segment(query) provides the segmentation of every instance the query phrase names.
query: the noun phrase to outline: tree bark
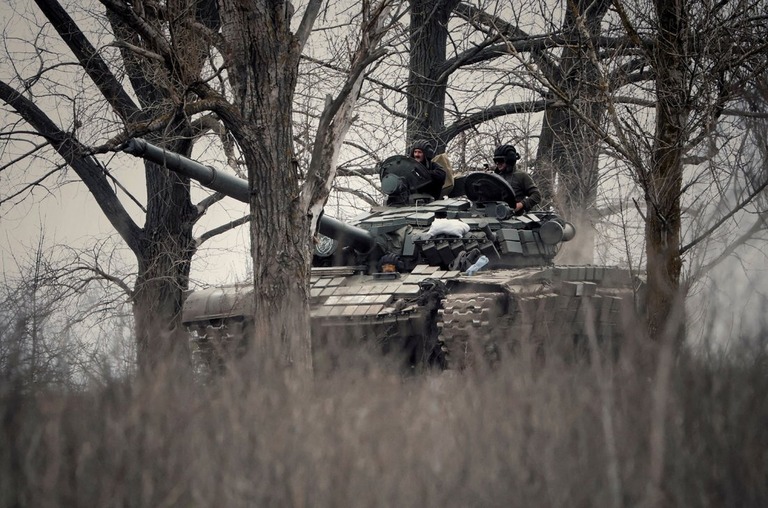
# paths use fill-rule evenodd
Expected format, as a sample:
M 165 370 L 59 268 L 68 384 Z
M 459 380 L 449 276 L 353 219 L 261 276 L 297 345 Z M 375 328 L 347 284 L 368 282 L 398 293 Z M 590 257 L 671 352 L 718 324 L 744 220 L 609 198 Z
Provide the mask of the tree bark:
M 410 0 L 411 17 L 410 24 L 409 76 L 408 83 L 406 150 L 416 139 L 435 139 L 436 135 L 444 129 L 446 88 L 449 74 L 442 75 L 442 65 L 446 60 L 446 48 L 448 33 L 447 25 L 452 11 L 460 0 Z M 447 140 L 436 139 L 438 144 L 436 154 L 444 151 Z
M 298 173 L 294 167 L 292 120 L 291 113 L 301 48 L 300 41 L 290 30 L 292 9 L 287 2 L 271 2 L 260 0 L 222 0 L 222 29 L 229 46 L 232 65 L 228 72 L 233 88 L 233 99 L 238 119 L 229 125 L 239 144 L 248 169 L 250 191 L 251 231 L 255 312 L 252 354 L 264 365 L 278 361 L 297 367 L 300 372 L 312 372 L 309 314 L 309 277 L 311 262 L 311 236 L 307 212 L 300 205 Z
M 147 372 L 158 366 L 168 363 L 183 364 L 189 361 L 188 336 L 181 323 L 184 292 L 188 289 L 191 260 L 196 248 L 192 233 L 192 227 L 198 218 L 197 212 L 190 202 L 189 180 L 153 163 L 145 162 L 145 171 L 147 183 L 147 213 L 137 253 L 138 271 L 133 296 L 133 311 L 136 328 L 137 360 L 140 370 Z M 192 144 L 189 138 L 170 139 L 159 136 L 150 136 L 149 140 L 177 153 L 190 155 Z
M 680 255 L 681 211 L 680 203 L 682 188 L 684 146 L 690 109 L 688 92 L 687 39 L 688 23 L 684 0 L 655 0 L 654 5 L 659 25 L 654 57 L 657 101 L 655 137 L 650 170 L 647 177 L 646 192 L 647 219 L 645 227 L 648 283 L 647 294 L 647 320 L 650 337 L 658 341 L 671 340 L 682 341 L 685 325 L 683 310 L 684 295 L 680 287 L 680 279 L 682 263 Z

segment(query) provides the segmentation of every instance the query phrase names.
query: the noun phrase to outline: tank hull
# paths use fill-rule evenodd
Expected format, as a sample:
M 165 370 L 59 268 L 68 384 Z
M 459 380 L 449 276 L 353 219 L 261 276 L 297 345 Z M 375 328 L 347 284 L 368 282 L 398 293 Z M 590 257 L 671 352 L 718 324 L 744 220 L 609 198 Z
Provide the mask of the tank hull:
M 410 273 L 365 275 L 355 267 L 314 268 L 311 279 L 311 319 L 315 365 L 321 371 L 339 366 L 342 355 L 362 346 L 389 355 L 405 369 L 432 367 L 462 370 L 478 363 L 493 364 L 518 351 L 521 346 L 561 350 L 565 354 L 572 354 L 593 339 L 614 349 L 622 333 L 621 325 L 632 310 L 642 283 L 627 270 L 602 266 L 560 266 L 483 270 L 472 276 L 426 264 L 416 266 Z M 183 320 L 190 331 L 191 343 L 197 359 L 207 369 L 217 369 L 230 357 L 240 355 L 247 347 L 252 309 L 247 285 L 234 285 L 191 293 L 187 299 Z

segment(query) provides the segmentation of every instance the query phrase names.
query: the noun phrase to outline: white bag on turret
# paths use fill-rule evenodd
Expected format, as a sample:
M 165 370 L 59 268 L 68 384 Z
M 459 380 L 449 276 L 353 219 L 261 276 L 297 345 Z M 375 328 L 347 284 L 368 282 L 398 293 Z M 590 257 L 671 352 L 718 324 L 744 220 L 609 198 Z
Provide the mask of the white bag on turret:
M 458 237 L 462 237 L 470 231 L 470 226 L 462 221 L 457 219 L 435 219 L 427 233 L 430 238 L 439 235 L 445 235 Z

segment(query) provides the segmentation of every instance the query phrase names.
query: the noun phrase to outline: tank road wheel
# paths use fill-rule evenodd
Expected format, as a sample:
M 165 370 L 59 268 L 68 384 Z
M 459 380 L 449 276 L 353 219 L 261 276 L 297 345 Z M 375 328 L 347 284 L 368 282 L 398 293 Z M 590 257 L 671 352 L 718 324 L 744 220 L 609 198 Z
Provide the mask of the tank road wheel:
M 204 379 L 213 375 L 221 374 L 226 367 L 226 363 L 235 358 L 241 357 L 245 351 L 248 340 L 248 335 L 250 328 L 243 318 L 234 317 L 232 318 L 192 323 L 188 325 L 190 337 L 190 345 L 192 366 L 195 373 Z
M 439 333 L 438 342 L 444 355 L 446 368 L 453 370 L 462 370 L 477 364 L 481 358 L 493 364 L 500 360 L 498 341 L 503 337 L 505 324 L 497 322 L 503 313 L 503 307 L 506 297 L 500 293 L 468 293 L 447 295 L 443 303 L 443 308 L 438 311 L 437 324 Z

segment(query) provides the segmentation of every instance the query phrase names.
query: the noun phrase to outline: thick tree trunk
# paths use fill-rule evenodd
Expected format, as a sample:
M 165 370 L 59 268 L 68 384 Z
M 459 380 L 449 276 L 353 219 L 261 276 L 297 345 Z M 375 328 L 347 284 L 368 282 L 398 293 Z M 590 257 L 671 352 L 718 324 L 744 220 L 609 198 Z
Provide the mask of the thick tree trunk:
M 189 181 L 160 166 L 146 162 L 145 167 L 148 193 L 146 220 L 137 250 L 138 272 L 133 301 L 133 308 L 137 348 L 137 359 L 140 370 L 147 372 L 160 365 L 174 364 L 178 365 L 189 361 L 188 337 L 181 324 L 181 315 L 184 293 L 188 288 L 191 259 L 195 251 L 192 227 L 197 217 L 197 212 L 190 202 Z M 159 137 L 150 141 L 163 145 L 173 152 L 189 155 L 192 143 L 188 140 L 165 141 Z
M 687 19 L 683 0 L 655 0 L 655 6 L 659 27 L 655 58 L 657 104 L 656 117 L 656 135 L 652 161 L 647 180 L 646 197 L 647 212 L 646 233 L 647 274 L 648 281 L 647 298 L 647 323 L 651 338 L 661 341 L 670 339 L 682 340 L 685 324 L 683 308 L 684 296 L 680 288 L 681 262 L 680 254 L 681 214 L 680 198 L 682 187 L 684 149 L 689 111 L 687 87 L 688 75 L 686 56 Z
M 286 365 L 295 365 L 302 371 L 311 371 L 311 350 L 309 316 L 309 278 L 311 262 L 309 217 L 298 207 L 298 199 L 293 200 L 287 208 L 284 199 L 280 199 L 274 189 L 291 189 L 293 195 L 298 196 L 298 186 L 288 157 L 279 157 L 280 140 L 274 139 L 273 150 L 257 142 L 243 148 L 248 168 L 258 168 L 249 172 L 252 192 L 251 203 L 251 253 L 253 258 L 255 297 L 254 353 L 270 361 L 277 360 Z M 291 147 L 290 124 L 279 126 L 277 121 L 272 126 L 272 134 L 281 129 L 285 134 L 281 147 Z
M 599 136 L 584 126 L 583 122 L 567 107 L 553 107 L 546 111 L 539 144 L 537 163 L 536 180 L 541 189 L 545 200 L 551 200 L 557 210 L 577 228 L 577 240 L 564 244 L 558 256 L 558 263 L 592 263 L 594 259 L 595 237 L 595 213 L 597 193 L 598 174 Z M 599 117 L 603 115 L 601 111 L 594 113 Z
M 411 15 L 410 28 L 410 52 L 407 111 L 408 115 L 406 139 L 406 145 L 410 146 L 416 139 L 434 139 L 436 134 L 444 129 L 444 120 L 447 76 L 440 76 L 442 64 L 446 61 L 446 48 L 448 32 L 447 24 L 453 9 L 460 0 L 410 0 Z M 438 154 L 445 149 L 446 140 L 438 140 Z
M 597 195 L 600 136 L 580 115 L 584 116 L 594 125 L 600 125 L 605 114 L 605 104 L 599 84 L 599 71 L 593 59 L 589 55 L 589 38 L 600 36 L 600 24 L 610 4 L 609 0 L 580 0 L 567 9 L 563 23 L 564 36 L 572 39 L 581 40 L 580 44 L 569 45 L 563 48 L 558 72 L 550 77 L 556 88 L 564 93 L 567 104 L 550 107 L 545 112 L 537 155 L 537 182 L 541 189 L 545 200 L 551 199 L 559 210 L 577 227 L 577 241 L 566 243 L 558 258 L 561 263 L 593 263 L 595 242 L 594 215 Z M 578 24 L 580 15 L 584 25 L 581 29 Z M 563 97 L 552 97 L 559 103 Z
M 141 372 L 151 372 L 157 366 L 182 365 L 189 361 L 188 337 L 181 324 L 181 314 L 184 292 L 188 285 L 190 253 L 178 248 L 178 244 L 168 245 L 173 242 L 145 240 L 146 251 L 139 260 L 139 266 L 133 301 L 133 309 L 137 350 L 137 362 Z M 177 235 L 177 240 L 186 235 Z
M 157 164 L 145 162 L 145 177 L 147 193 L 147 208 L 144 226 L 133 248 L 138 267 L 137 279 L 133 296 L 133 309 L 137 350 L 137 360 L 140 371 L 150 373 L 158 366 L 179 365 L 189 362 L 188 337 L 181 323 L 184 293 L 188 288 L 191 259 L 196 249 L 191 229 L 199 216 L 190 199 L 189 180 L 169 171 Z M 198 80 L 206 54 L 204 41 L 190 29 L 191 19 L 200 14 L 193 6 L 207 4 L 210 0 L 184 0 L 169 3 L 169 8 L 173 13 L 173 32 L 180 42 L 179 47 L 186 65 L 180 66 L 175 73 L 169 73 L 155 61 L 143 58 L 135 52 L 123 48 L 121 55 L 134 91 L 141 107 L 128 118 L 129 122 L 147 122 L 158 116 L 179 108 L 176 102 L 185 95 L 187 84 Z M 192 133 L 187 118 L 180 115 L 172 120 L 164 130 L 146 135 L 147 141 L 188 157 L 192 149 Z M 107 11 L 117 40 L 139 47 L 149 44 L 116 13 Z M 214 27 L 213 20 L 196 17 L 195 21 Z
M 255 293 L 254 340 L 252 352 L 261 363 L 279 361 L 298 367 L 301 372 L 312 372 L 309 316 L 309 277 L 311 262 L 311 240 L 308 214 L 300 207 L 298 173 L 294 165 L 292 125 L 292 101 L 298 72 L 299 42 L 290 30 L 292 10 L 289 4 L 280 2 L 225 0 L 226 8 L 222 9 L 224 36 L 230 44 L 233 65 L 229 70 L 239 121 L 229 125 L 240 146 L 247 165 L 251 192 L 251 235 Z

